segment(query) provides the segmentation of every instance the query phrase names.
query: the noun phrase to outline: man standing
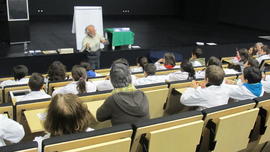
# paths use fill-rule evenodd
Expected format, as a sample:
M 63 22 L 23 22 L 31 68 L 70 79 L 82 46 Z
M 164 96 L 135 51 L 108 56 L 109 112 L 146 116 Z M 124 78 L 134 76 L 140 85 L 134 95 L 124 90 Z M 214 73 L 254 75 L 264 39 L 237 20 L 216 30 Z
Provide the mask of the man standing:
M 88 59 L 91 65 L 93 65 L 95 69 L 99 68 L 100 66 L 99 58 L 100 56 L 100 43 L 101 43 L 105 44 L 109 42 L 102 36 L 97 33 L 95 27 L 92 25 L 90 25 L 86 27 L 85 31 L 86 35 L 82 42 L 82 47 L 81 52 L 86 51 L 88 55 Z

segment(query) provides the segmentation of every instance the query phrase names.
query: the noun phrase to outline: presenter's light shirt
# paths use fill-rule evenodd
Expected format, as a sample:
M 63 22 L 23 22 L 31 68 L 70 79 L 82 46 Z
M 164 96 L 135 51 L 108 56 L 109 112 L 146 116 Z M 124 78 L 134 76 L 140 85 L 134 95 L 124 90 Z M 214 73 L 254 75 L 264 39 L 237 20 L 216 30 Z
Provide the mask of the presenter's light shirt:
M 82 47 L 81 52 L 85 50 L 89 52 L 94 52 L 100 49 L 100 45 L 101 41 L 105 40 L 106 39 L 102 36 L 96 33 L 97 34 L 93 37 L 92 37 L 88 35 L 86 35 L 82 42 Z M 90 48 L 87 48 L 87 44 L 91 45 L 90 46 Z

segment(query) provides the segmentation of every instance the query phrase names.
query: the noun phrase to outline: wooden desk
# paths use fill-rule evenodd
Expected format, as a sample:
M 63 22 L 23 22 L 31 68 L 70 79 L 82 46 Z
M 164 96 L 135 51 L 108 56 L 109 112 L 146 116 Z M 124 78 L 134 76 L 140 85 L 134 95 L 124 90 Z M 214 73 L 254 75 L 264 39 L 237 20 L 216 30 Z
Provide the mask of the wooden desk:
M 44 131 L 43 122 L 45 120 L 41 120 L 38 116 L 38 114 L 43 113 L 45 113 L 47 109 L 45 108 L 43 109 L 38 109 L 34 110 L 24 111 L 25 116 L 29 126 L 31 133 L 34 133 Z
M 175 90 L 179 91 L 177 92 L 184 93 L 187 88 L 180 88 Z
M 29 126 L 31 133 L 34 133 L 44 131 L 43 122 L 45 120 L 40 120 L 38 114 L 43 113 L 45 113 L 47 109 L 45 108 L 41 109 L 38 109 L 34 110 L 24 111 L 25 116 Z M 94 117 L 96 121 L 96 112 L 99 107 L 104 103 L 104 100 L 99 100 L 97 101 L 87 102 L 85 103 L 87 106 L 90 112 Z M 97 122 L 97 126 L 96 124 L 95 129 L 109 127 L 111 126 L 111 122 L 110 121 L 106 121 L 104 122 Z

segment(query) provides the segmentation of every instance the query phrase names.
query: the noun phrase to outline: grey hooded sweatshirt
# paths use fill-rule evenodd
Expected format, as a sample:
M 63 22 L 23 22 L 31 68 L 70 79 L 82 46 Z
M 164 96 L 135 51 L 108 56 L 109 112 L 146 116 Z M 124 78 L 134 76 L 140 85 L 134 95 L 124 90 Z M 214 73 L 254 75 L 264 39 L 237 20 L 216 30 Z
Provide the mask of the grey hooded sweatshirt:
M 96 116 L 98 121 L 112 120 L 111 121 L 113 126 L 114 125 L 115 125 L 127 123 L 134 123 L 140 120 L 144 120 L 149 119 L 149 109 L 148 100 L 144 93 L 142 91 L 136 90 L 138 91 L 128 92 L 121 92 L 114 94 L 106 99 L 104 103 L 97 111 Z

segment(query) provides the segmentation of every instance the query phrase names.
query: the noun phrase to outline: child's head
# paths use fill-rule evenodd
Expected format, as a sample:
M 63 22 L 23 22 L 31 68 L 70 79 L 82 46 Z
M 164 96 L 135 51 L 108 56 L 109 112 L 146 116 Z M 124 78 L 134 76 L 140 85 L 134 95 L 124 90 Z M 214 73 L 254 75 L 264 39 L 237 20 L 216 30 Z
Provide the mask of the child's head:
M 148 60 L 147 57 L 143 56 L 138 58 L 137 57 L 137 62 L 138 66 L 143 67 L 147 64 L 148 64 Z
M 132 79 L 131 78 L 131 74 L 129 70 L 129 68 L 126 64 L 120 63 L 115 63 L 117 64 L 113 64 L 110 71 L 110 79 L 112 84 L 114 88 L 121 88 L 126 87 L 130 84 L 131 84 Z
M 201 48 L 196 48 L 192 50 L 192 58 L 197 59 L 195 58 L 200 58 L 203 52 Z
M 262 50 L 263 53 L 261 54 L 269 54 L 270 53 L 270 49 L 269 49 L 268 45 L 264 45 L 261 50 Z
M 120 58 L 116 60 L 112 63 L 114 64 L 121 63 L 129 67 L 129 61 L 128 63 L 127 59 L 123 58 Z
M 86 70 L 82 67 L 78 65 L 74 65 L 76 66 L 73 66 L 72 71 L 71 70 L 72 77 L 74 81 L 78 81 L 77 84 L 77 89 L 79 93 L 80 94 L 88 92 L 86 90 L 86 83 L 87 75 Z
M 243 72 L 243 76 L 244 80 L 245 81 L 250 84 L 257 83 L 259 83 L 260 82 L 262 78 L 262 74 L 260 70 L 258 69 L 260 68 L 252 67 L 246 67 Z
M 251 57 L 250 58 L 249 57 L 247 61 L 244 65 L 244 68 L 249 67 L 254 67 L 259 68 L 259 62 L 255 59 Z
M 155 75 L 156 71 L 156 66 L 154 64 L 150 63 L 148 65 L 147 63 L 144 67 L 144 70 L 145 76 Z
M 53 136 L 60 136 L 66 134 L 70 134 L 74 133 L 83 132 L 95 121 L 92 120 L 94 120 L 92 116 L 88 110 L 86 104 L 85 106 L 82 102 L 76 95 L 72 94 L 56 94 L 52 99 L 50 104 L 48 108 L 48 112 L 44 125 L 45 130 L 52 134 L 50 135 Z
M 205 78 L 208 83 L 212 85 L 219 85 L 217 86 L 221 85 L 224 79 L 225 74 L 223 70 L 220 66 L 212 65 L 211 65 L 207 67 L 205 74 Z
M 44 84 L 44 80 L 43 76 L 39 73 L 33 73 L 30 78 L 28 84 L 29 88 L 30 86 L 31 91 L 40 91 L 42 88 Z
M 165 64 L 164 62 L 165 65 L 170 65 L 175 66 L 176 62 L 176 61 L 175 57 L 173 53 L 166 53 L 164 54 L 164 58 L 165 62 L 164 60 Z
M 19 80 L 23 78 L 28 75 L 28 68 L 24 65 L 18 65 L 14 67 L 13 68 L 13 72 L 14 78 L 15 80 Z
M 256 45 L 254 47 L 257 52 L 260 51 L 261 51 L 261 50 L 264 45 L 262 42 L 258 42 L 254 44 Z
M 84 69 L 85 67 L 86 71 L 93 70 L 93 68 L 92 68 L 90 63 L 86 62 L 81 62 L 80 64 Z
M 191 62 L 187 60 L 184 60 L 181 64 L 181 70 L 184 72 L 188 72 L 189 73 L 189 77 L 195 79 L 195 71 Z
M 222 61 L 221 63 L 220 59 L 216 58 L 218 57 L 211 56 L 208 61 L 207 64 L 207 66 L 214 65 L 222 67 Z
M 66 68 L 64 64 L 62 62 L 58 61 L 55 61 L 49 66 L 48 71 L 48 76 L 50 81 L 61 81 L 65 80 L 66 76 Z
M 249 57 L 248 50 L 244 48 L 243 48 L 239 50 L 238 50 L 240 58 L 240 62 L 244 62 L 245 63 L 248 59 Z

